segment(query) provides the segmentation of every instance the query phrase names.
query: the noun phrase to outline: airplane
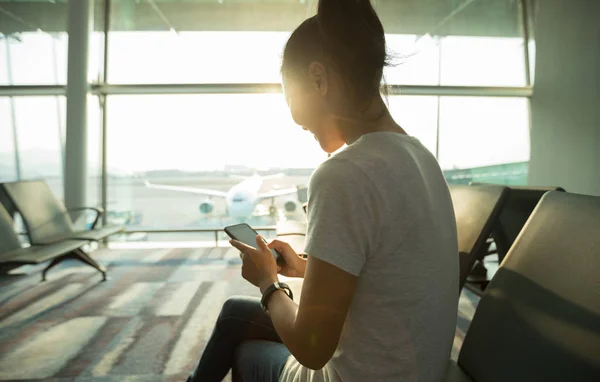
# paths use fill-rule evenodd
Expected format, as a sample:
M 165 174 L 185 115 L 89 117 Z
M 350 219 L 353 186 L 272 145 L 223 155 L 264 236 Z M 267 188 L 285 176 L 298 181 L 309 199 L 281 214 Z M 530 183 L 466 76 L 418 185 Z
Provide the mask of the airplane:
M 264 193 L 259 193 L 260 188 L 265 180 L 283 176 L 283 174 L 279 174 L 267 176 L 262 176 L 255 174 L 249 177 L 237 176 L 243 179 L 241 182 L 235 185 L 227 192 L 216 190 L 191 187 L 156 184 L 151 183 L 147 180 L 144 181 L 146 187 L 156 189 L 190 193 L 202 195 L 208 198 L 200 204 L 199 208 L 201 213 L 207 215 L 213 211 L 214 205 L 211 198 L 222 198 L 226 201 L 227 214 L 231 217 L 236 218 L 242 221 L 252 216 L 258 204 L 265 200 L 271 199 L 272 204 L 269 210 L 271 214 L 275 214 L 274 198 L 293 194 L 299 192 L 300 188 L 298 187 L 274 190 Z M 297 207 L 297 203 L 292 200 L 287 200 L 284 205 L 285 210 L 290 213 L 295 211 Z

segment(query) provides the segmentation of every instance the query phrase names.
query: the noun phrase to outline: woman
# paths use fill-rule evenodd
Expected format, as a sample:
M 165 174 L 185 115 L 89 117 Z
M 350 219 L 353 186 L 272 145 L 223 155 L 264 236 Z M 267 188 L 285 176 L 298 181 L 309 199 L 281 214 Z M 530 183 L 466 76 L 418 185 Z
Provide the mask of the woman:
M 257 298 L 232 298 L 225 303 L 211 338 L 190 381 L 220 381 L 232 367 L 234 380 L 255 381 L 441 381 L 449 357 L 455 331 L 458 294 L 458 252 L 453 208 L 446 183 L 436 160 L 418 140 L 409 136 L 392 118 L 379 92 L 386 55 L 383 26 L 368 0 L 319 0 L 318 15 L 305 21 L 293 32 L 284 50 L 282 72 L 285 95 L 295 122 L 313 134 L 324 151 L 330 153 L 349 145 L 320 166 L 310 179 L 306 249 L 308 260 L 298 256 L 290 246 L 277 240 L 268 245 L 257 236 L 257 250 L 235 241 L 231 243 L 242 252 L 242 276 L 261 290 L 266 314 Z M 304 278 L 301 301 L 293 301 L 286 291 L 275 287 L 279 274 Z M 276 248 L 285 259 L 285 266 L 278 268 L 268 248 Z

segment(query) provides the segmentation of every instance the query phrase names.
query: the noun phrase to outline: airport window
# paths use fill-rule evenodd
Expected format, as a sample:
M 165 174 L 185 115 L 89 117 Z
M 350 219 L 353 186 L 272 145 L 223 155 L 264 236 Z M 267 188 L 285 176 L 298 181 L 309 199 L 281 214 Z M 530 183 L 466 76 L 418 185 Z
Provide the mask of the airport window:
M 284 32 L 136 32 L 111 32 L 109 44 L 109 68 L 108 81 L 114 83 L 276 83 L 280 81 L 279 72 L 280 56 L 289 33 Z
M 144 227 L 163 228 L 167 225 L 172 228 L 221 224 L 227 221 L 227 207 L 222 199 L 208 196 L 194 189 L 206 189 L 227 192 L 247 176 L 259 173 L 269 176 L 284 172 L 287 176 L 270 179 L 264 183 L 261 192 L 298 187 L 305 187 L 312 172 L 326 157 L 311 134 L 294 124 L 282 94 L 224 95 L 185 95 L 109 96 L 107 124 L 108 130 L 108 165 L 110 180 L 108 192 L 109 210 L 116 215 L 126 213 L 137 217 L 130 222 Z M 409 132 L 419 138 L 429 149 L 435 152 L 437 109 L 437 97 L 412 97 L 390 96 L 388 100 L 391 111 Z M 293 202 L 298 208 L 300 203 L 296 192 L 289 195 L 265 200 L 257 208 L 255 222 L 263 225 L 272 224 L 272 204 L 289 219 L 304 218 L 297 207 L 290 213 Z M 144 184 L 147 179 L 151 187 Z M 156 197 L 156 204 L 150 201 Z
M 144 2 L 128 1 L 113 2 L 111 17 L 111 30 L 109 34 L 109 70 L 108 81 L 112 83 L 278 83 L 281 52 L 290 32 L 308 16 L 314 14 L 316 3 L 309 1 L 290 1 L 274 2 L 252 1 L 227 3 L 195 1 Z
M 479 0 L 475 2 L 439 1 L 430 2 L 389 0 L 374 2 L 387 34 L 386 40 L 392 61 L 395 65 L 385 70 L 387 84 L 422 85 L 487 86 L 525 86 L 524 73 L 524 52 L 519 5 L 519 1 Z
M 282 52 L 290 32 L 246 31 L 203 31 L 182 32 L 166 31 L 114 31 L 110 33 L 109 52 L 109 70 L 108 81 L 112 83 L 280 83 L 279 72 Z M 440 83 L 439 72 L 439 41 L 428 37 L 422 38 L 415 35 L 388 35 L 386 37 L 390 54 L 390 66 L 385 69 L 385 79 L 388 84 L 436 85 Z
M 109 82 L 125 84 L 142 83 L 278 83 L 281 52 L 291 31 L 307 17 L 315 13 L 316 2 L 306 1 L 265 2 L 257 1 L 237 2 L 228 4 L 182 1 L 154 2 L 118 1 L 113 4 L 109 37 Z M 388 0 L 374 2 L 384 25 L 392 65 L 384 72 L 388 84 L 425 85 L 521 86 L 525 84 L 523 42 L 519 25 L 519 10 L 517 2 L 482 0 L 457 12 L 458 8 L 454 2 L 437 2 L 433 5 L 426 2 Z M 278 18 L 268 17 L 276 13 Z
M 62 154 L 62 142 L 64 138 L 62 132 L 62 125 L 65 120 L 65 112 L 58 97 L 16 97 L 15 102 L 15 123 L 17 130 L 17 137 L 22 179 L 53 178 L 62 182 L 63 171 Z
M 66 83 L 67 37 L 66 31 L 67 23 L 67 2 L 59 0 L 50 2 L 37 2 L 21 1 L 1 2 L 0 9 L 0 56 L 4 56 L 0 61 L 0 85 L 53 85 Z
M 104 74 L 104 64 L 103 60 L 104 54 L 104 33 L 95 31 L 97 32 L 93 32 L 90 38 L 89 54 L 88 63 L 88 78 L 89 82 L 94 83 L 101 82 Z
M 9 84 L 8 65 L 8 58 L 6 54 L 6 44 L 7 36 L 3 35 L 0 35 L 0 85 Z
M 66 97 L 0 97 L 0 181 L 10 181 L 34 179 L 45 179 L 58 197 L 62 199 L 63 195 L 63 160 L 65 139 L 66 109 Z M 88 202 L 96 206 L 100 205 L 101 153 L 101 128 L 100 110 L 97 97 L 90 96 L 88 102 Z M 17 156 L 19 160 L 19 165 L 17 170 L 16 161 Z
M 39 84 L 53 85 L 66 83 L 67 36 L 65 32 L 53 33 L 48 33 L 41 31 L 35 32 L 24 32 L 5 35 L 4 42 L 4 51 L 0 53 L 6 57 L 6 84 L 30 85 Z
M 442 97 L 440 107 L 440 125 L 439 160 L 443 170 L 472 168 L 507 163 L 525 162 L 529 160 L 529 117 L 528 100 L 524 98 L 453 97 Z
M 233 211 L 228 211 L 224 198 L 214 197 L 201 190 L 210 190 L 226 194 L 246 178 L 256 174 L 268 176 L 259 190 L 253 190 L 253 185 L 243 191 L 263 193 L 307 185 L 309 177 L 316 166 L 326 158 L 313 136 L 293 122 L 283 96 L 279 94 L 224 95 L 109 96 L 107 124 L 108 130 L 108 164 L 110 179 L 108 192 L 109 208 L 115 212 L 131 211 L 137 217 L 136 224 L 154 227 L 203 227 L 224 224 Z M 290 190 L 290 194 L 263 200 L 256 212 L 255 225 L 273 225 L 271 204 L 283 213 L 285 204 L 291 202 L 297 207 L 287 218 L 303 218 L 296 190 Z
M 198 189 L 223 195 L 255 173 L 267 176 L 258 192 L 262 193 L 299 187 L 303 191 L 314 168 L 326 158 L 312 135 L 294 124 L 282 95 L 270 89 L 268 94 L 246 84 L 278 84 L 282 49 L 291 31 L 316 11 L 316 1 L 291 0 L 276 2 L 253 1 L 235 2 L 164 0 L 153 1 L 117 0 L 110 1 L 111 15 L 104 15 L 106 0 L 94 0 L 94 31 L 90 39 L 88 79 L 94 90 L 88 101 L 88 202 L 94 206 L 102 203 L 102 106 L 98 100 L 106 98 L 108 204 L 104 206 L 112 220 L 137 227 L 163 229 L 222 225 L 221 217 L 237 215 L 220 197 L 201 194 Z M 373 2 L 385 27 L 391 65 L 384 70 L 385 83 L 396 87 L 386 99 L 394 119 L 437 156 L 447 177 L 462 182 L 470 178 L 465 172 L 498 176 L 490 181 L 518 184 L 525 183 L 529 156 L 529 115 L 527 98 L 488 97 L 482 89 L 481 96 L 448 96 L 443 87 L 470 87 L 476 90 L 497 86 L 518 88 L 525 85 L 525 57 L 518 1 L 479 0 L 471 3 L 380 0 Z M 67 0 L 32 5 L 21 2 L 8 2 L 0 6 L 27 23 L 0 12 L 0 85 L 66 85 L 67 61 Z M 44 177 L 62 198 L 62 156 L 65 139 L 66 98 L 58 96 L 0 98 L 0 177 L 3 181 Z M 271 223 L 274 217 L 293 218 L 291 199 L 298 206 L 298 198 L 291 194 L 262 200 L 254 212 L 258 223 Z M 212 84 L 210 94 L 145 94 L 149 90 L 136 85 L 163 84 L 157 92 L 172 93 L 188 84 Z M 103 78 L 104 18 L 109 16 L 107 78 Z M 425 89 L 424 95 L 404 94 L 403 86 Z M 117 94 L 119 87 L 102 87 L 107 83 L 128 86 L 129 95 Z M 228 84 L 239 84 L 244 94 L 229 94 Z M 534 40 L 529 41 L 530 54 L 536 50 Z M 497 175 L 511 173 L 510 179 Z
M 443 38 L 441 44 L 441 63 L 440 76 L 442 85 L 471 86 L 525 86 L 524 53 L 523 42 L 522 38 L 474 37 L 452 36 Z
M 388 104 L 391 115 L 399 125 L 405 129 L 407 133 L 418 138 L 423 145 L 434 154 L 436 153 L 437 136 L 438 102 L 438 97 L 428 96 L 388 96 Z
M 390 85 L 440 85 L 463 86 L 525 86 L 524 51 L 522 38 L 448 36 L 442 37 L 399 35 L 387 35 L 386 40 L 390 54 L 390 66 L 384 70 L 385 82 Z

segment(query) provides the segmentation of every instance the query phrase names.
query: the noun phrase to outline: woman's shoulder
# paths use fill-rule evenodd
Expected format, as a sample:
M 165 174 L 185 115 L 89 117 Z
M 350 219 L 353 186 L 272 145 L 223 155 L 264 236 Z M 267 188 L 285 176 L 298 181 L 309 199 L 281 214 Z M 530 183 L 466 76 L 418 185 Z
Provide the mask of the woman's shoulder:
M 310 187 L 323 187 L 332 188 L 342 186 L 342 185 L 346 187 L 356 183 L 363 183 L 369 179 L 364 169 L 355 161 L 354 161 L 341 153 L 324 161 L 314 172 L 310 180 Z

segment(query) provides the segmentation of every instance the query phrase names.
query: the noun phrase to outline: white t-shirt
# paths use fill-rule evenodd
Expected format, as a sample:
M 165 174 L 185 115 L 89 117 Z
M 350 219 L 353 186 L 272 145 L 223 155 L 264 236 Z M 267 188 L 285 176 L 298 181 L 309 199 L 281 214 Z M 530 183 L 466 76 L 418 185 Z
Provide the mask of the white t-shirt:
M 279 381 L 287 382 L 358 381 L 414 381 L 425 382 L 442 380 L 452 347 L 457 317 L 459 262 L 455 216 L 447 184 L 435 158 L 416 138 L 392 132 L 377 132 L 364 135 L 354 143 L 322 164 L 314 173 L 309 183 L 308 226 L 305 252 L 358 277 L 358 283 L 335 354 L 323 369 L 314 371 L 303 366 L 290 355 Z

